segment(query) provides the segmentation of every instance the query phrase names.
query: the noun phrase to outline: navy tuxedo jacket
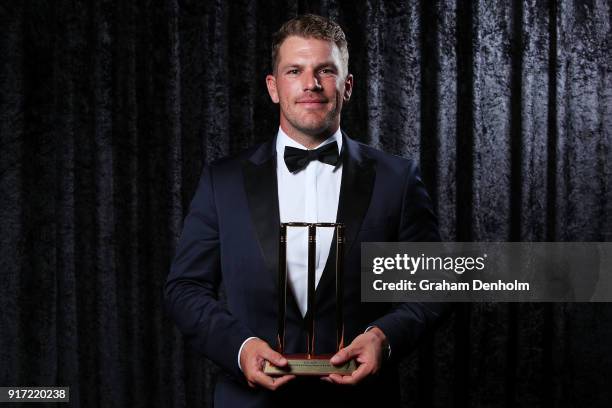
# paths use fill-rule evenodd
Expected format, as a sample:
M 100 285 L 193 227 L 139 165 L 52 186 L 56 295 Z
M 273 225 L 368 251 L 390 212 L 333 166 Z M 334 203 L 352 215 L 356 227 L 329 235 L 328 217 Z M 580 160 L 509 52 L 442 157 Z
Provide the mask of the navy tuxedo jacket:
M 275 139 L 234 156 L 213 163 L 205 167 L 189 210 L 165 287 L 166 307 L 190 345 L 224 369 L 215 389 L 215 406 L 232 407 L 314 404 L 320 406 L 365 405 L 368 400 L 386 395 L 396 402 L 398 393 L 394 362 L 412 348 L 424 331 L 441 313 L 441 305 L 413 303 L 392 304 L 360 302 L 360 242 L 403 241 L 439 241 L 436 219 L 415 162 L 384 153 L 343 136 L 342 160 L 343 168 L 337 221 L 346 225 L 344 292 L 345 345 L 371 325 L 376 325 L 386 334 L 392 350 L 391 361 L 386 362 L 381 373 L 354 387 L 338 386 L 315 379 L 296 379 L 275 392 L 249 389 L 237 363 L 238 351 L 244 340 L 251 336 L 257 336 L 276 348 L 278 291 L 277 287 L 279 219 L 276 167 Z M 332 354 L 335 350 L 335 295 L 334 276 L 335 244 L 332 248 L 316 291 L 316 323 L 315 352 Z M 286 353 L 306 353 L 306 328 L 291 290 L 287 290 Z

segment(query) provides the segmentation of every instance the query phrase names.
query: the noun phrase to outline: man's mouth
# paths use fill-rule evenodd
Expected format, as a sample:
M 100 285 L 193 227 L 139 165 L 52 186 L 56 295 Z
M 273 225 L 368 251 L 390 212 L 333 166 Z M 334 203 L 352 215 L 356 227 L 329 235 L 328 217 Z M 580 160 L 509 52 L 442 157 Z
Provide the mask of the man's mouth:
M 301 99 L 296 101 L 296 103 L 305 108 L 320 108 L 322 105 L 327 103 L 327 101 L 323 99 Z
M 297 103 L 325 103 L 326 101 L 322 99 L 300 99 L 302 100 L 298 100 Z

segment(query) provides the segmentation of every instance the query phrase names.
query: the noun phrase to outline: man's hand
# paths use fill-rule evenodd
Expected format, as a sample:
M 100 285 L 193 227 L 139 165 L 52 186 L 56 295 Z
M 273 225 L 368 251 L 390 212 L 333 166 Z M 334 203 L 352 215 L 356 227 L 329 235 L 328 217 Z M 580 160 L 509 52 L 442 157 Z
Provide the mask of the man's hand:
M 266 360 L 278 367 L 282 367 L 286 366 L 288 362 L 282 355 L 270 348 L 266 342 L 258 338 L 254 338 L 247 341 L 244 345 L 240 354 L 240 365 L 250 387 L 255 388 L 259 386 L 266 388 L 270 390 L 275 390 L 295 377 L 295 375 L 284 375 L 280 377 L 272 377 L 267 375 L 262 371 Z
M 372 329 L 356 337 L 352 343 L 347 347 L 340 350 L 330 360 L 333 365 L 341 365 L 354 358 L 359 365 L 357 369 L 350 375 L 331 374 L 322 378 L 322 380 L 338 384 L 344 384 L 355 385 L 365 378 L 378 372 L 382 364 L 383 350 L 387 344 L 386 335 L 377 327 L 373 327 Z

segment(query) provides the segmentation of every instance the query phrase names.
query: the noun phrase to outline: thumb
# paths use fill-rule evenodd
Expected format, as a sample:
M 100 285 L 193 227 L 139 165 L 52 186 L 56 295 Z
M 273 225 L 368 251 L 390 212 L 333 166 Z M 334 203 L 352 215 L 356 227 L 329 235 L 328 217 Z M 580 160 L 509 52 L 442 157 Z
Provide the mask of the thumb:
M 353 347 L 349 345 L 349 346 L 338 351 L 330 360 L 331 364 L 337 365 L 342 364 L 348 361 L 352 358 L 357 354 L 354 347 Z
M 279 353 L 275 351 L 268 346 L 266 344 L 266 347 L 262 350 L 261 355 L 262 357 L 273 364 L 273 365 L 281 367 L 287 365 L 287 361 L 285 357 L 284 357 Z

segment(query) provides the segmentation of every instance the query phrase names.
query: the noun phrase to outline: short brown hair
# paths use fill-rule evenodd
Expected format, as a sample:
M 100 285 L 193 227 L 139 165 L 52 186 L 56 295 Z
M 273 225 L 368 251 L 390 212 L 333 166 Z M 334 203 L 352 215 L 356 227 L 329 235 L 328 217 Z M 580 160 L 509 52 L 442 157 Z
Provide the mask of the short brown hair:
M 273 34 L 271 59 L 272 71 L 275 72 L 277 68 L 279 50 L 284 40 L 290 36 L 296 36 L 304 38 L 312 38 L 334 42 L 340 50 L 344 71 L 348 75 L 348 62 L 349 56 L 347 42 L 345 34 L 340 26 L 336 23 L 322 16 L 311 14 L 305 14 L 296 17 L 284 23 L 278 31 Z

